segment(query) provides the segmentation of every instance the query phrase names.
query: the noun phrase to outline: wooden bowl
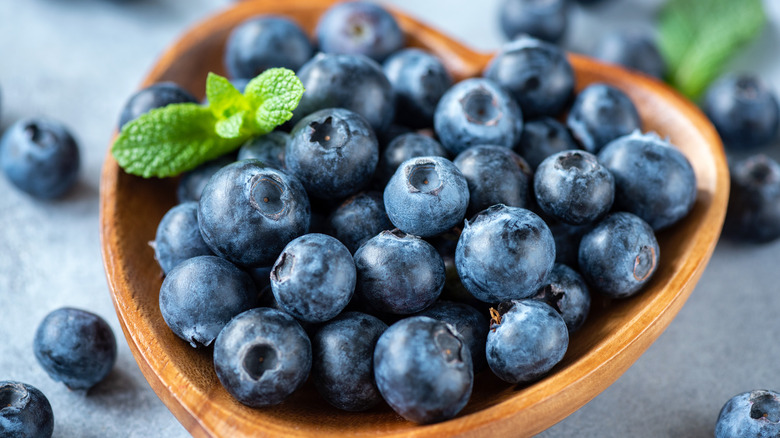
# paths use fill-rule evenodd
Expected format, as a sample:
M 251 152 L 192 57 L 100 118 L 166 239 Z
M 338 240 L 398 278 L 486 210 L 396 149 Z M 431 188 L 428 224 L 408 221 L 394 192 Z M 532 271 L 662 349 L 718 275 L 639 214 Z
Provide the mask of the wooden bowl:
M 104 262 L 112 297 L 122 329 L 143 374 L 164 403 L 195 437 L 302 436 L 451 436 L 524 436 L 538 433 L 569 415 L 613 383 L 667 327 L 684 303 L 702 273 L 718 239 L 726 209 L 729 186 L 727 166 L 721 143 L 712 126 L 694 105 L 660 82 L 571 54 L 578 90 L 595 81 L 607 82 L 627 92 L 638 108 L 645 131 L 652 130 L 670 138 L 692 162 L 697 178 L 698 198 L 691 214 L 680 223 L 658 235 L 661 247 L 660 266 L 654 278 L 642 293 L 630 299 L 608 302 L 596 298 L 587 325 L 573 336 L 564 360 L 542 381 L 523 387 L 504 384 L 487 371 L 477 375 L 470 404 L 453 420 L 423 427 L 404 420 L 385 405 L 363 413 L 347 413 L 331 407 L 319 397 L 310 381 L 280 406 L 255 410 L 239 404 L 222 389 L 213 369 L 210 349 L 195 350 L 174 335 L 164 323 L 157 303 L 162 276 L 148 242 L 154 239 L 157 224 L 165 212 L 175 204 L 176 180 L 143 179 L 123 173 L 109 153 L 104 164 L 101 183 L 101 233 Z M 202 96 L 207 72 L 223 73 L 222 56 L 224 43 L 232 27 L 254 14 L 275 13 L 289 16 L 311 32 L 319 16 L 333 1 L 311 0 L 241 2 L 195 26 L 165 52 L 141 85 L 169 79 Z M 441 57 L 456 79 L 479 75 L 492 55 L 477 53 L 406 15 L 395 12 L 410 45 L 424 47 Z

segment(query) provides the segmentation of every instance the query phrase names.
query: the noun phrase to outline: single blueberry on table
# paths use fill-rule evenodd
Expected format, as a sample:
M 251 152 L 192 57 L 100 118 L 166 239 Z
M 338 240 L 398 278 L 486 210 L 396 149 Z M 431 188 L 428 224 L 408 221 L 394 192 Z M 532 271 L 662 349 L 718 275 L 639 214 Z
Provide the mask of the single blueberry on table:
M 529 210 L 499 204 L 488 208 L 466 222 L 456 248 L 455 261 L 458 272 L 463 284 L 475 298 L 488 303 L 495 303 L 508 300 L 526 298 L 532 295 L 538 290 L 553 267 L 555 259 L 555 243 L 549 228 L 541 218 Z
M 572 333 L 580 329 L 587 318 L 591 302 L 590 292 L 585 281 L 579 273 L 566 265 L 556 263 L 545 281 L 545 285 L 540 288 L 532 298 L 547 303 L 560 313 L 566 324 L 568 331 Z
M 251 159 L 256 159 L 261 161 L 267 166 L 281 170 L 285 169 L 284 159 L 286 146 L 290 139 L 290 134 L 280 131 L 273 131 L 273 132 L 251 139 L 241 146 L 238 153 L 238 160 Z
M 274 296 L 281 309 L 298 319 L 308 322 L 324 322 L 338 315 L 350 301 L 355 290 L 356 275 L 354 262 L 348 249 L 334 237 L 322 234 L 306 234 L 295 239 L 286 246 L 275 263 L 271 272 L 271 285 Z
M 378 234 L 382 231 L 392 229 L 393 227 L 385 211 L 382 196 L 376 192 L 361 192 L 345 200 L 331 215 L 328 220 L 330 234 L 334 236 L 345 245 L 353 255 L 361 245 Z
M 356 293 L 368 306 L 377 311 L 396 314 L 410 314 L 421 311 L 431 305 L 438 297 L 443 289 L 445 278 L 445 268 L 442 258 L 433 246 L 421 238 L 396 230 L 384 231 L 362 245 L 353 256 L 357 272 Z
M 36 198 L 43 199 L 52 199 L 62 197 L 75 185 L 80 167 L 80 153 L 76 142 L 66 127 L 57 121 L 39 118 L 29 118 L 20 120 L 7 129 L 0 140 L 0 165 L 8 180 L 19 189 Z
M 526 121 L 519 141 L 514 150 L 525 159 L 532 169 L 536 169 L 541 162 L 549 156 L 562 151 L 578 149 L 578 145 L 574 140 L 565 126 L 555 119 L 548 117 L 544 117 Z
M 257 306 L 258 294 L 252 278 L 227 260 L 213 256 L 199 256 L 184 261 L 173 268 L 165 278 L 160 289 L 159 304 L 163 318 L 173 333 L 190 344 L 194 348 L 201 346 L 209 346 L 228 322 L 235 316 L 242 312 Z
M 524 159 L 509 149 L 500 146 L 486 145 L 472 146 L 459 154 L 452 163 L 459 169 L 466 179 L 469 187 L 469 201 L 468 214 L 474 214 L 496 204 L 503 204 L 508 206 L 527 208 L 533 177 L 533 173 L 530 167 Z
M 315 32 L 320 49 L 326 53 L 364 55 L 378 62 L 382 62 L 387 56 L 403 47 L 405 38 L 403 33 L 393 15 L 379 5 L 364 1 L 350 1 L 336 4 L 328 9 L 321 17 L 317 24 Z
M 312 339 L 313 360 L 312 373 L 314 382 L 318 391 L 328 403 L 340 409 L 353 412 L 368 410 L 383 400 L 374 380 L 373 355 L 376 344 L 381 334 L 387 329 L 387 325 L 376 317 L 358 312 L 346 312 L 322 326 Z
M 416 316 L 426 316 L 450 324 L 458 335 L 469 348 L 472 358 L 474 373 L 478 373 L 487 365 L 485 355 L 485 347 L 489 326 L 489 322 L 486 316 L 476 309 L 468 304 L 450 301 L 440 300 L 427 309 L 417 314 Z
M 210 249 L 203 239 L 198 225 L 197 216 L 198 202 L 191 201 L 179 204 L 170 209 L 163 217 L 158 226 L 154 242 L 152 244 L 155 254 L 155 258 L 166 275 L 174 266 L 183 261 L 196 256 L 205 255 L 213 255 Z
M 775 438 L 780 436 L 780 393 L 769 390 L 754 390 L 733 396 L 722 408 L 719 414 L 715 429 L 715 438 Z
M 238 265 L 249 267 L 267 266 L 273 263 L 286 244 L 295 238 L 306 233 L 309 227 L 311 210 L 307 194 L 301 182 L 295 177 L 284 172 L 264 166 L 260 161 L 250 159 L 237 162 L 224 167 L 214 174 L 204 189 L 199 205 L 198 220 L 202 236 L 214 253 Z
M 734 238 L 759 243 L 772 241 L 780 237 L 780 165 L 768 156 L 759 154 L 732 164 L 730 170 L 731 180 L 729 202 L 724 227 L 724 233 Z
M 517 39 L 505 44 L 486 68 L 484 76 L 507 90 L 518 103 L 525 117 L 532 118 L 543 116 L 558 116 L 568 104 L 574 90 L 574 73 L 564 51 L 560 48 L 552 44 L 527 36 L 522 36 Z
M 600 41 L 594 53 L 595 57 L 608 63 L 617 64 L 630 69 L 636 70 L 659 79 L 663 78 L 667 67 L 652 35 L 634 31 L 626 32 L 615 32 L 607 33 Z
M 559 42 L 567 29 L 569 4 L 568 0 L 504 0 L 501 4 L 499 11 L 500 24 L 504 34 L 509 40 L 524 34 L 553 43 Z
M 416 128 L 423 128 L 432 126 L 434 113 L 437 105 L 442 96 L 452 84 L 452 79 L 439 58 L 425 51 L 415 48 L 407 48 L 397 52 L 387 59 L 383 65 L 384 71 L 394 90 L 396 98 L 396 121 L 404 125 Z
M 279 310 L 268 308 L 256 308 L 241 313 L 231 320 L 219 334 L 215 342 L 213 357 L 216 374 L 224 388 L 241 403 L 254 408 L 279 404 L 283 401 L 304 383 L 310 372 L 312 361 L 312 351 L 310 339 L 293 317 Z
M 207 162 L 195 168 L 182 174 L 179 180 L 177 191 L 177 198 L 180 203 L 191 201 L 200 201 L 204 188 L 214 174 L 223 167 L 236 161 L 234 154 L 227 154 Z
M 298 177 L 311 196 L 326 199 L 337 199 L 356 193 L 370 181 L 376 169 L 379 157 L 379 151 L 376 136 L 365 118 L 354 112 L 341 108 L 322 109 L 309 115 L 296 124 L 291 133 L 291 138 L 285 150 L 285 165 L 288 171 Z
M 598 155 L 598 160 L 614 176 L 615 186 L 615 203 L 616 209 L 630 212 L 640 217 L 655 230 L 667 228 L 685 217 L 692 209 L 696 200 L 697 192 L 696 178 L 693 168 L 688 160 L 677 148 L 654 133 L 642 134 L 638 132 L 619 138 L 604 147 Z
M 578 257 L 580 270 L 589 285 L 606 296 L 613 298 L 626 298 L 639 292 L 644 285 L 648 283 L 657 269 L 660 255 L 660 249 L 651 227 L 639 217 L 627 212 L 618 212 L 610 214 L 602 220 L 590 231 L 582 237 L 579 248 Z
M 376 382 L 381 394 L 394 411 L 406 419 L 418 423 L 434 423 L 449 419 L 457 415 L 467 403 L 472 392 L 474 376 L 469 348 L 451 325 L 423 316 L 417 316 L 404 319 L 390 326 L 380 337 L 374 352 L 374 369 Z
M 282 16 L 268 15 L 263 15 L 247 19 L 230 32 L 226 45 L 224 55 L 224 64 L 230 77 L 252 79 L 267 69 L 271 68 L 280 67 L 297 70 L 310 59 L 314 52 L 312 45 L 305 33 L 296 23 Z
M 291 123 L 295 124 L 302 118 L 318 110 L 329 108 L 343 108 L 357 113 L 365 118 L 377 134 L 381 133 L 390 126 L 393 120 L 395 108 L 393 88 L 378 63 L 364 56 L 358 55 L 337 55 L 320 53 L 307 62 L 297 73 L 306 91 L 294 112 Z
M 39 390 L 31 385 L 15 381 L 0 381 L 0 436 L 11 438 L 48 438 L 52 436 L 54 425 L 54 417 L 52 408 L 46 396 Z
M 567 117 L 566 122 L 574 137 L 586 151 L 596 153 L 609 142 L 640 129 L 641 123 L 637 109 L 626 94 L 613 86 L 601 83 L 596 83 L 588 86 L 578 94 Z
M 177 84 L 172 82 L 160 82 L 138 91 L 129 98 L 122 110 L 119 121 L 119 129 L 121 130 L 126 124 L 153 109 L 164 107 L 170 104 L 189 103 L 198 103 L 197 99 L 189 92 Z
M 743 150 L 757 147 L 767 144 L 776 138 L 780 124 L 780 111 L 776 95 L 759 77 L 749 74 L 727 75 L 713 83 L 706 92 L 703 103 L 702 108 L 718 131 L 726 146 L 734 150 Z
M 49 313 L 39 325 L 36 331 L 33 346 L 36 359 L 42 367 L 52 379 L 63 382 L 70 390 L 87 390 L 107 377 L 114 365 L 117 354 L 116 340 L 110 327 L 104 319 L 94 313 L 72 308 L 60 308 Z
M 558 363 L 562 360 L 568 347 L 569 337 L 566 324 L 560 314 L 548 304 L 534 300 L 512 300 L 500 304 L 497 310 L 490 310 L 493 317 L 486 344 L 486 354 L 488 365 L 495 375 L 506 382 L 514 384 L 533 382 L 545 375 Z
M 381 154 L 377 170 L 377 175 L 381 183 L 385 185 L 403 162 L 412 158 L 427 156 L 436 156 L 448 158 L 448 151 L 436 140 L 428 136 L 417 133 L 405 133 L 394 138 L 387 146 Z
M 534 191 L 537 204 L 547 214 L 560 221 L 575 225 L 582 225 L 596 221 L 608 213 L 615 197 L 615 181 L 609 170 L 600 163 L 595 155 L 582 150 L 571 150 L 557 153 L 547 158 L 537 167 L 534 179 Z
M 509 93 L 497 83 L 489 79 L 481 78 L 470 78 L 456 84 L 444 94 L 437 105 L 434 117 L 434 127 L 441 144 L 454 156 L 471 146 L 485 144 L 491 144 L 511 148 L 519 141 L 523 126 L 523 112 Z
M 444 232 L 461 223 L 465 215 L 469 202 L 469 191 L 466 179 L 453 163 L 444 158 L 429 156 L 410 159 L 401 164 L 384 189 L 383 199 L 386 211 L 391 222 L 398 228 L 406 233 L 424 237 L 429 237 Z

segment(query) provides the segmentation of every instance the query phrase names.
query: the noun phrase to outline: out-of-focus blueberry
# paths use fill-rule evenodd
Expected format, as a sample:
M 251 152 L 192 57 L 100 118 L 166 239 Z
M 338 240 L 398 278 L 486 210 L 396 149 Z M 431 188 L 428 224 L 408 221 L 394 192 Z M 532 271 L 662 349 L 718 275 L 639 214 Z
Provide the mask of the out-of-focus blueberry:
M 380 392 L 393 410 L 406 419 L 418 423 L 432 423 L 446 420 L 455 416 L 468 403 L 473 387 L 473 373 L 471 355 L 468 347 L 449 324 L 422 315 L 401 320 L 390 327 L 379 337 L 374 354 L 374 367 L 376 382 Z
M 550 155 L 567 150 L 577 149 L 578 145 L 574 140 L 566 127 L 555 119 L 548 117 L 544 117 L 524 122 L 525 123 L 520 140 L 515 149 L 516 152 L 525 159 L 532 169 L 536 169 L 541 162 Z
M 241 313 L 231 320 L 219 334 L 215 343 L 213 356 L 215 370 L 218 378 L 225 389 L 240 402 L 251 407 L 261 407 L 279 404 L 283 401 L 304 383 L 310 372 L 312 361 L 311 343 L 306 333 L 293 317 L 279 310 L 268 308 L 256 308 Z
M 666 66 L 653 37 L 646 33 L 630 31 L 607 33 L 600 41 L 594 53 L 595 57 L 606 62 L 620 65 L 627 68 L 635 70 L 660 79 L 665 75 Z
M 155 257 L 164 273 L 168 273 L 172 268 L 182 261 L 196 256 L 213 254 L 210 249 L 203 240 L 198 224 L 197 217 L 198 202 L 191 201 L 174 206 L 164 215 L 157 228 L 155 240 L 152 245 L 155 253 Z
M 574 75 L 573 70 L 563 50 L 555 45 L 527 36 L 521 37 L 504 45 L 496 56 L 488 65 L 484 75 L 509 91 L 519 105 L 525 118 L 533 118 L 543 116 L 558 116 L 569 102 L 574 86 Z
M 399 167 L 385 188 L 383 196 L 386 211 L 391 222 L 397 227 L 406 233 L 424 237 L 432 236 L 446 231 L 459 224 L 464 218 L 469 202 L 469 191 L 466 179 L 453 163 L 444 158 L 428 156 L 409 159 Z
M 297 70 L 313 56 L 313 47 L 305 33 L 297 24 L 285 17 L 270 15 L 263 15 L 248 19 L 232 30 L 228 38 L 224 54 L 224 64 L 229 75 L 234 78 L 252 79 L 267 69 L 277 67 L 283 67 L 293 70 Z
M 644 285 L 648 283 L 657 269 L 660 255 L 660 249 L 652 229 L 644 220 L 630 213 L 619 212 L 609 214 L 590 231 L 582 237 L 578 253 L 580 270 L 587 282 L 598 291 L 612 298 L 625 298 L 638 293 Z
M 553 43 L 558 42 L 566 31 L 568 20 L 568 0 L 504 0 L 501 4 L 499 11 L 499 18 L 504 35 L 509 39 L 513 39 L 522 34 L 527 34 L 533 37 Z
M 580 274 L 568 266 L 556 263 L 543 285 L 532 298 L 545 302 L 561 314 L 570 333 L 574 332 L 580 329 L 587 318 L 591 302 L 590 292 L 585 281 Z
M 41 199 L 52 199 L 61 197 L 73 187 L 77 179 L 80 165 L 80 153 L 76 142 L 66 127 L 59 122 L 50 119 L 31 118 L 20 120 L 7 129 L 0 140 L 0 165 L 9 181 L 19 189 L 34 197 Z
M 315 33 L 321 50 L 326 53 L 365 55 L 381 63 L 390 54 L 402 48 L 404 44 L 404 35 L 393 15 L 379 5 L 363 1 L 348 2 L 338 3 L 331 7 L 321 16 L 316 28 Z
M 572 225 L 550 219 L 547 223 L 554 237 L 556 248 L 556 263 L 559 263 L 574 267 L 578 267 L 578 251 L 581 237 L 593 228 L 593 224 L 579 225 Z
M 386 184 L 390 179 L 397 169 L 403 162 L 412 158 L 427 156 L 438 156 L 448 158 L 448 152 L 439 142 L 428 136 L 417 133 L 406 133 L 398 136 L 390 142 L 381 154 L 379 164 L 377 169 L 377 173 L 381 183 Z
M 284 159 L 286 146 L 290 139 L 290 134 L 280 131 L 274 131 L 272 132 L 249 140 L 240 147 L 238 154 L 238 160 L 249 159 L 257 159 L 267 166 L 282 170 L 285 169 Z
M 386 60 L 383 66 L 385 74 L 392 85 L 396 98 L 396 120 L 401 124 L 415 128 L 423 128 L 432 126 L 435 109 L 441 97 L 452 84 L 452 79 L 442 63 L 437 57 L 422 50 L 414 48 L 408 48 L 399 51 Z
M 0 436 L 12 438 L 49 438 L 53 435 L 54 419 L 52 408 L 46 396 L 39 390 L 31 385 L 15 381 L 0 381 Z
M 687 215 L 693 207 L 697 195 L 696 176 L 690 163 L 682 153 L 667 141 L 663 140 L 654 133 L 642 134 L 637 131 L 631 135 L 622 137 L 606 145 L 598 155 L 598 159 L 615 178 L 615 204 L 617 209 L 630 212 L 640 217 L 656 231 L 669 227 Z
M 380 151 L 384 150 L 394 139 L 404 134 L 415 132 L 411 128 L 402 125 L 396 124 L 392 124 L 382 132 L 376 132 L 380 148 Z
M 199 201 L 206 185 L 212 176 L 221 168 L 236 161 L 234 154 L 228 154 L 202 164 L 194 169 L 182 174 L 179 181 L 177 189 L 177 198 L 180 203 L 192 201 Z
M 378 234 L 382 231 L 392 229 L 393 227 L 385 211 L 382 196 L 376 192 L 364 192 L 353 196 L 342 203 L 332 214 L 329 219 L 329 232 L 340 241 L 354 254 L 361 245 Z
M 116 340 L 112 330 L 106 321 L 98 315 L 82 310 L 70 308 L 61 308 L 51 312 L 45 317 L 36 330 L 33 346 L 36 359 L 42 367 L 52 379 L 63 382 L 69 389 L 85 390 L 90 388 L 107 377 L 114 365 L 117 354 Z
M 198 103 L 197 99 L 189 92 L 173 82 L 160 82 L 138 91 L 129 98 L 122 110 L 119 121 L 119 128 L 120 130 L 129 122 L 153 109 L 164 107 L 170 104 L 187 103 Z
M 485 345 L 489 327 L 489 322 L 486 316 L 481 313 L 475 308 L 467 304 L 457 302 L 440 300 L 427 309 L 416 315 L 419 316 L 425 316 L 450 324 L 458 335 L 469 348 L 471 353 L 474 372 L 478 373 L 487 365 L 485 355 Z
M 731 180 L 729 202 L 724 228 L 724 232 L 731 237 L 748 241 L 760 243 L 772 241 L 780 237 L 780 165 L 768 156 L 762 154 L 758 154 L 732 164 L 730 170 Z
M 586 151 L 593 153 L 597 153 L 607 144 L 613 140 L 631 133 L 641 128 L 641 120 L 634 104 L 626 94 L 613 86 L 601 83 L 596 83 L 588 86 L 578 95 L 567 117 L 566 122 L 574 137 Z
M 722 408 L 719 414 L 715 429 L 715 438 L 775 438 L 780 436 L 780 393 L 769 390 L 754 390 L 733 396 Z
M 180 338 L 190 343 L 192 347 L 209 346 L 228 322 L 238 314 L 257 305 L 258 295 L 254 283 L 249 275 L 224 259 L 213 256 L 199 256 L 184 261 L 173 268 L 164 279 L 160 291 L 159 300 L 160 310 L 167 325 Z
M 483 78 L 470 78 L 456 84 L 444 94 L 437 105 L 434 117 L 435 132 L 441 143 L 451 154 L 456 155 L 471 146 L 485 144 L 489 144 L 512 148 L 519 140 L 523 126 L 523 112 L 507 91 L 494 81 Z

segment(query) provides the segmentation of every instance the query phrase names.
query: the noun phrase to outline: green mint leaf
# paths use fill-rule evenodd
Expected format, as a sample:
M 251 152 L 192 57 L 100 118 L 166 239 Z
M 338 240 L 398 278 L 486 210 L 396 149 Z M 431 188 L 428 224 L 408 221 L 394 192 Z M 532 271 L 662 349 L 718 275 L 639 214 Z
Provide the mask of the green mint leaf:
M 245 90 L 245 95 L 254 109 L 254 130 L 257 135 L 265 134 L 272 131 L 275 127 L 282 124 L 292 118 L 293 111 L 297 106 L 304 92 L 304 87 L 293 71 L 283 68 L 275 68 L 267 70 L 249 82 Z
M 661 11 L 659 27 L 659 46 L 667 64 L 669 83 L 690 98 L 696 98 L 705 90 L 709 83 L 720 75 L 727 61 L 745 44 L 758 35 L 766 21 L 766 17 L 761 0 L 670 0 Z
M 232 139 L 242 137 L 242 131 L 248 111 L 240 111 L 226 119 L 220 120 L 216 123 L 215 129 L 218 136 L 227 139 Z
M 186 103 L 170 105 L 152 110 L 125 125 L 112 148 L 112 153 L 119 165 L 131 174 L 147 177 L 169 177 L 191 169 L 204 162 L 218 157 L 239 147 L 245 138 L 224 139 L 216 135 L 215 128 L 217 121 L 211 110 L 197 104 Z
M 213 73 L 209 73 L 207 78 L 206 89 L 206 95 L 209 103 L 209 107 L 214 115 L 217 119 L 228 118 L 240 111 L 246 111 L 250 109 L 250 103 L 243 94 L 233 86 L 233 84 L 226 78 Z

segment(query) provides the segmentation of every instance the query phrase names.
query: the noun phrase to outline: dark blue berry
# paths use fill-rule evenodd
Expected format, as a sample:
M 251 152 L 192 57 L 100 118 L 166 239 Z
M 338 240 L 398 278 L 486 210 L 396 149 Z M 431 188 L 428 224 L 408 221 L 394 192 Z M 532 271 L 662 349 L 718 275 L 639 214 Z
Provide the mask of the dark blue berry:
M 541 162 L 550 155 L 567 150 L 577 149 L 578 146 L 565 126 L 555 119 L 547 117 L 543 117 L 525 122 L 520 141 L 516 146 L 515 151 L 526 160 L 532 169 L 536 169 Z
M 474 372 L 477 373 L 483 369 L 487 365 L 485 355 L 485 347 L 489 326 L 488 318 L 476 309 L 468 304 L 442 300 L 435 303 L 427 309 L 419 313 L 417 316 L 425 316 L 450 324 L 458 335 L 469 348 L 471 353 Z
M 353 196 L 344 201 L 332 214 L 329 219 L 329 233 L 340 241 L 354 254 L 361 245 L 384 230 L 389 230 L 393 228 L 385 211 L 382 196 L 376 192 L 365 192 Z
M 547 223 L 554 237 L 556 248 L 556 263 L 560 263 L 574 267 L 578 267 L 578 249 L 582 236 L 592 229 L 593 224 L 579 225 L 572 225 L 552 220 L 548 220 Z
M 189 92 L 173 82 L 160 82 L 138 91 L 129 98 L 122 110 L 119 121 L 119 128 L 120 130 L 129 122 L 153 109 L 164 107 L 170 104 L 189 103 L 198 103 L 197 99 Z
M 436 156 L 448 158 L 448 152 L 441 144 L 431 137 L 417 133 L 405 133 L 394 138 L 387 146 L 381 154 L 377 170 L 377 173 L 381 183 L 386 184 L 390 179 L 397 169 L 403 162 L 412 158 L 427 156 Z
M 734 163 L 731 167 L 730 172 L 731 180 L 729 202 L 724 228 L 724 232 L 730 236 L 735 238 L 758 243 L 772 241 L 780 237 L 780 165 L 768 156 L 759 154 Z
M 652 36 L 645 33 L 633 31 L 615 32 L 607 33 L 600 41 L 594 53 L 595 57 L 606 62 L 620 65 L 627 68 L 635 70 L 660 79 L 665 75 L 666 65 Z
M 396 120 L 401 124 L 415 128 L 423 128 L 432 126 L 434 113 L 437 105 L 442 96 L 452 84 L 452 79 L 439 58 L 422 50 L 414 48 L 409 48 L 398 51 L 385 61 L 383 66 L 385 74 L 392 85 L 396 98 Z
M 249 159 L 256 159 L 261 161 L 264 165 L 278 169 L 285 170 L 285 148 L 290 139 L 290 134 L 279 131 L 274 131 L 265 135 L 253 138 L 242 145 L 238 153 L 238 160 Z
M 567 117 L 566 122 L 574 137 L 586 151 L 596 153 L 609 142 L 638 130 L 641 126 L 641 120 L 634 104 L 626 94 L 613 86 L 601 83 L 597 83 L 588 86 L 578 95 Z
M 587 318 L 591 302 L 590 293 L 586 283 L 579 273 L 565 265 L 556 263 L 545 281 L 545 285 L 541 287 L 533 298 L 547 303 L 560 313 L 563 318 L 570 333 L 574 332 L 580 329 Z
M 365 55 L 379 62 L 383 61 L 390 54 L 400 49 L 404 43 L 404 35 L 397 22 L 391 14 L 379 5 L 363 1 L 342 2 L 333 6 L 324 13 L 317 24 L 315 32 L 321 50 L 326 53 Z
M 107 377 L 114 365 L 117 354 L 116 340 L 112 330 L 106 321 L 98 315 L 82 310 L 70 308 L 60 308 L 48 314 L 37 328 L 33 344 L 35 356 L 42 367 L 52 379 L 63 382 L 68 388 L 76 390 L 87 390 Z
M 46 396 L 38 389 L 28 384 L 14 381 L 0 381 L 0 436 L 11 438 L 49 438 L 53 435 L 54 419 L 52 408 Z
M 153 245 L 155 257 L 164 273 L 168 273 L 173 267 L 183 261 L 196 256 L 213 254 L 203 239 L 198 226 L 197 216 L 198 202 L 190 201 L 173 207 L 164 215 L 158 226 L 155 239 Z
M 207 162 L 193 169 L 182 174 L 179 181 L 177 189 L 177 198 L 180 203 L 191 201 L 199 201 L 206 185 L 212 176 L 223 167 L 236 161 L 234 154 L 228 154 Z
M 769 390 L 754 390 L 733 396 L 722 408 L 719 414 L 715 429 L 715 438 L 775 438 L 780 436 L 780 393 Z
M 568 0 L 504 0 L 499 10 L 499 18 L 504 35 L 509 39 L 514 39 L 522 34 L 526 34 L 539 39 L 554 43 L 558 42 L 566 31 L 568 20 Z

